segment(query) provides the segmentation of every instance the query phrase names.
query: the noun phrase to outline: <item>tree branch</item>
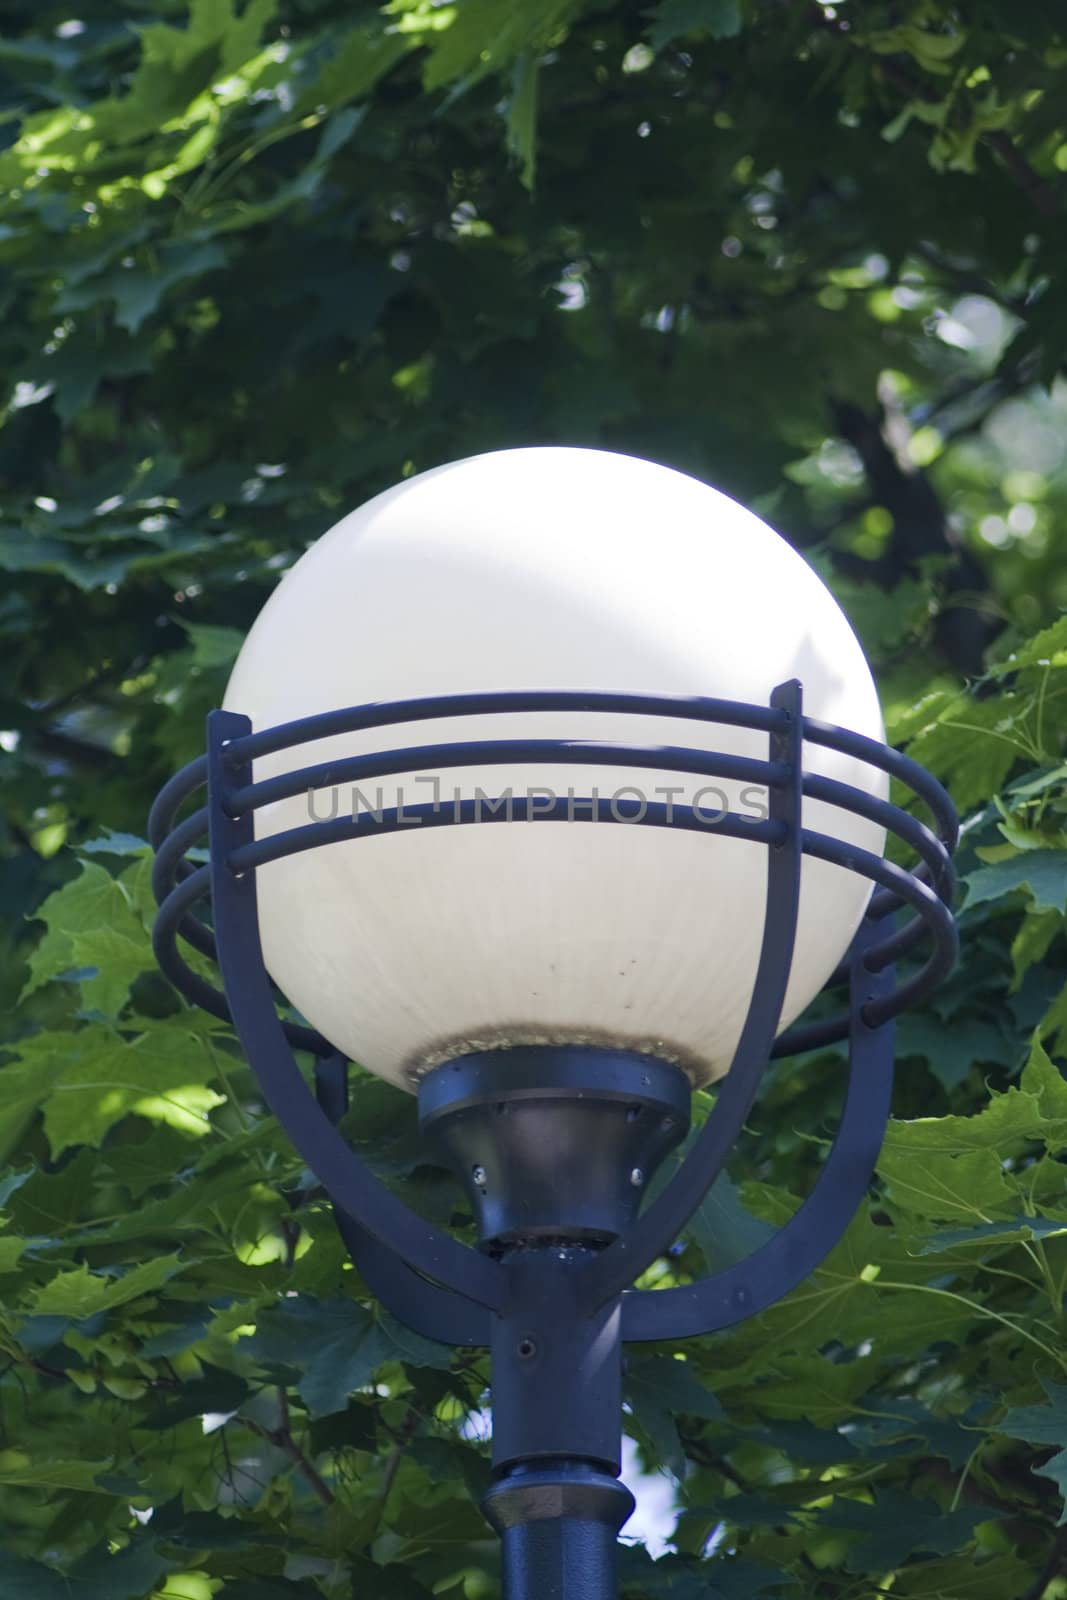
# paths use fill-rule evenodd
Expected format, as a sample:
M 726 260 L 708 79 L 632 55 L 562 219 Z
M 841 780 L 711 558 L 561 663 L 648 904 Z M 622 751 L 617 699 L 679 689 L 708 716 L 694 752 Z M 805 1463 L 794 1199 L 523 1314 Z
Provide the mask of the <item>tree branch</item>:
M 996 630 L 980 607 L 965 602 L 965 596 L 982 595 L 987 589 L 985 574 L 974 556 L 964 548 L 946 518 L 941 503 L 929 479 L 910 459 L 906 450 L 911 426 L 887 389 L 879 394 L 879 412 L 873 416 L 851 402 L 833 402 L 834 421 L 840 435 L 851 445 L 861 460 L 874 501 L 889 510 L 894 524 L 888 551 L 879 561 L 867 564 L 867 573 L 887 588 L 905 574 L 917 572 L 920 559 L 933 553 L 952 558 L 944 582 L 945 596 L 954 602 L 944 607 L 935 621 L 935 638 L 945 658 L 959 673 L 974 677 L 983 671 L 984 653 Z
M 287 1393 L 284 1387 L 278 1388 L 279 1411 L 279 1426 L 272 1431 L 250 1418 L 239 1416 L 236 1420 L 249 1430 L 283 1452 L 300 1472 L 322 1504 L 329 1506 L 335 1502 L 334 1493 L 294 1438 L 291 1427 L 291 1418 Z
M 1029 1586 L 1018 1600 L 1042 1600 L 1049 1585 L 1053 1580 L 1067 1571 L 1067 1528 L 1060 1528 L 1053 1541 L 1047 1561 L 1033 1584 Z
M 1059 197 L 1052 185 L 1035 171 L 1019 147 L 1004 130 L 989 130 L 980 137 L 999 157 L 1006 170 L 1016 183 L 1028 196 L 1035 208 L 1045 217 L 1057 216 L 1061 209 Z
M 379 1517 L 384 1513 L 385 1505 L 388 1499 L 406 1447 L 414 1433 L 418 1423 L 418 1413 L 411 1407 L 400 1426 L 395 1443 L 386 1460 L 383 1471 L 380 1501 Z
M 986 130 L 979 135 L 980 141 L 996 154 L 1005 171 L 1030 200 L 1036 210 L 1045 218 L 1057 217 L 1062 209 L 1060 195 L 1054 185 L 1035 171 L 1025 154 L 1006 131 L 1002 130 Z M 891 56 L 879 56 L 873 60 L 874 69 L 889 83 L 909 98 L 929 103 L 938 103 L 940 96 L 920 80 L 916 79 L 899 60 Z M 820 6 L 812 9 L 820 27 L 831 29 L 839 38 L 842 34 L 836 20 L 827 16 Z M 864 40 L 846 34 L 855 49 L 864 50 Z
M 1039 212 L 1046 217 L 1057 216 L 1061 208 L 1059 197 L 1055 189 L 1035 171 L 1022 151 L 1004 130 L 987 130 L 980 135 L 980 140 L 998 155 L 1005 169 L 1018 186 L 1023 190 Z M 886 79 L 912 99 L 918 99 L 928 103 L 937 103 L 939 96 L 911 75 L 901 64 L 890 57 L 880 58 L 876 65 Z M 857 40 L 857 44 L 862 48 L 862 42 Z

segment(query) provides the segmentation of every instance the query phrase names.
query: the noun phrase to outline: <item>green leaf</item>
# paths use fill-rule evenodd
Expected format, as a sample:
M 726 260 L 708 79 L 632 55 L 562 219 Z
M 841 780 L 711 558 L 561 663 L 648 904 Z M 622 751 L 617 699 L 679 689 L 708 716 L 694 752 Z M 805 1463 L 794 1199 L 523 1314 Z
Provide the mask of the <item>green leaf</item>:
M 238 629 L 203 623 L 193 623 L 183 618 L 178 620 L 189 639 L 192 647 L 192 666 L 202 671 L 231 668 L 244 641 L 244 636 Z
M 1002 1600 L 1009 1595 L 1022 1595 L 1033 1578 L 1033 1570 L 1029 1563 L 1014 1554 L 999 1554 L 983 1558 L 969 1552 L 946 1559 L 932 1559 L 917 1563 L 899 1574 L 894 1586 L 894 1600 Z
M 706 1269 L 711 1272 L 730 1266 L 750 1255 L 766 1243 L 775 1231 L 770 1224 L 752 1215 L 744 1206 L 736 1188 L 726 1173 L 722 1173 L 713 1184 L 685 1230 L 694 1240 L 703 1257 Z
M 178 1019 L 172 1027 L 155 1028 L 133 1039 L 123 1039 L 100 1028 L 86 1029 L 74 1035 L 57 1035 L 29 1043 L 34 1060 L 43 1064 L 49 1077 L 43 1092 L 45 1129 L 54 1157 L 75 1143 L 97 1145 L 111 1128 L 131 1111 L 197 1136 L 209 1131 L 208 1113 L 225 1099 L 202 1081 L 215 1070 L 202 1038 Z
M 127 93 L 101 101 L 94 107 L 93 124 L 98 133 L 121 144 L 139 140 L 186 110 L 192 100 L 208 87 L 249 60 L 276 5 L 276 0 L 251 0 L 238 15 L 235 0 L 190 0 L 185 26 L 174 28 L 161 23 L 142 28 L 142 58 Z
M 400 31 L 384 32 L 376 22 L 368 26 L 361 24 L 338 36 L 332 54 L 316 80 L 298 104 L 303 111 L 320 104 L 328 109 L 336 109 L 369 94 L 375 86 L 417 42 L 417 37 Z
M 977 1526 L 1004 1514 L 994 1507 L 960 1507 L 949 1512 L 937 1503 L 890 1491 L 875 1494 L 872 1505 L 837 1497 L 822 1518 L 830 1525 L 867 1534 L 862 1540 L 849 1548 L 845 1564 L 852 1571 L 891 1571 L 917 1553 L 949 1554 L 967 1543 Z
M 108 1468 L 110 1462 L 32 1460 L 28 1454 L 18 1449 L 0 1450 L 0 1485 L 32 1487 L 44 1490 L 73 1490 L 98 1493 L 97 1475 Z
M 93 971 L 95 975 L 81 980 L 84 999 L 88 1007 L 111 1017 L 117 1016 L 126 1003 L 131 982 L 142 972 L 151 970 L 150 951 L 146 946 L 142 928 L 138 926 L 136 936 L 130 937 L 113 927 L 102 927 L 89 932 L 72 934 L 70 941 L 71 964 L 76 969 Z
M 926 1454 L 943 1456 L 957 1472 L 962 1472 L 972 1455 L 975 1445 L 975 1423 L 991 1409 L 988 1397 L 978 1396 L 967 1413 L 957 1417 L 937 1416 L 922 1402 L 906 1396 L 882 1396 L 870 1395 L 865 1406 L 865 1415 L 849 1426 L 849 1438 L 855 1448 L 884 1460 L 895 1454 L 907 1458 L 920 1449 Z M 874 1416 L 867 1415 L 868 1410 L 876 1412 Z
M 258 1548 L 284 1548 L 288 1541 L 283 1533 L 270 1533 L 262 1524 L 245 1520 L 237 1516 L 188 1510 L 175 1500 L 157 1509 L 152 1518 L 152 1530 L 157 1540 L 189 1550 L 203 1552 L 242 1552 Z
M 88 558 L 82 553 L 86 546 L 0 528 L 0 569 L 13 573 L 32 572 L 59 576 L 87 594 L 112 586 L 117 589 L 131 574 L 162 570 L 185 561 L 208 548 L 208 541 L 198 537 L 174 532 L 165 549 L 145 552 L 143 546 L 125 550 L 119 554 L 91 552 Z
M 1003 1173 L 1000 1155 L 992 1149 L 972 1150 L 957 1154 L 942 1154 L 927 1150 L 919 1160 L 913 1150 L 898 1145 L 884 1149 L 878 1164 L 878 1170 L 887 1186 L 890 1201 L 923 1218 L 958 1222 L 987 1221 L 990 1214 L 1017 1206 L 1017 1193 Z
M 262 1315 L 248 1349 L 265 1366 L 291 1368 L 300 1374 L 296 1385 L 313 1418 L 344 1409 L 351 1393 L 369 1383 L 384 1361 L 397 1358 L 391 1338 L 383 1332 L 377 1320 L 362 1306 L 351 1300 L 317 1301 L 302 1297 L 279 1304 Z
M 773 1416 L 789 1419 L 810 1421 L 821 1427 L 832 1427 L 846 1420 L 855 1401 L 871 1386 L 871 1370 L 864 1360 L 837 1364 L 829 1362 L 816 1355 L 803 1355 L 779 1357 L 765 1382 L 760 1383 L 755 1395 L 761 1410 Z M 882 1323 L 878 1311 L 872 1306 L 870 1325 L 872 1331 Z
M 201 1417 L 207 1413 L 225 1414 L 237 1411 L 249 1396 L 250 1386 L 241 1375 L 213 1367 L 205 1361 L 200 1361 L 200 1377 L 181 1384 L 177 1391 L 169 1394 L 163 1404 L 146 1419 L 145 1425 L 154 1430 L 169 1431 L 185 1421 Z
M 161 1555 L 153 1542 L 141 1541 L 130 1545 L 114 1554 L 105 1548 L 77 1563 L 69 1573 L 72 1600 L 139 1600 L 151 1593 L 161 1578 L 180 1564 L 176 1560 Z
M 53 387 L 52 404 L 61 421 L 68 425 L 91 405 L 101 384 L 149 372 L 152 365 L 153 351 L 151 338 L 136 340 L 126 338 L 111 329 L 108 338 L 102 341 L 97 333 L 71 335 L 52 353 L 42 355 L 28 365 L 23 381 Z
M 6 1207 L 9 1200 L 15 1194 L 34 1176 L 35 1169 L 31 1166 L 22 1171 L 11 1171 L 4 1177 L 0 1179 L 0 1208 Z
M 79 854 L 99 854 L 123 856 L 148 856 L 152 854 L 151 847 L 146 840 L 132 833 L 115 832 L 106 828 L 101 834 L 80 844 L 78 848 Z
M 706 1420 L 716 1420 L 722 1417 L 722 1407 L 712 1393 L 702 1384 L 688 1361 L 661 1356 L 628 1362 L 623 1388 L 642 1427 L 652 1440 L 659 1456 L 668 1461 L 682 1461 L 682 1456 L 675 1421 L 679 1414 L 687 1414 Z
M 981 1207 L 983 1193 L 994 1208 L 1004 1190 L 994 1175 L 993 1164 L 1001 1165 L 1005 1157 L 1027 1142 L 1041 1140 L 1054 1152 L 1067 1147 L 1067 1084 L 1035 1035 L 1018 1087 L 991 1094 L 985 1107 L 978 1114 L 916 1119 L 910 1122 L 890 1121 L 878 1170 L 896 1173 L 903 1185 L 922 1186 L 922 1171 L 936 1172 L 938 1185 L 953 1188 L 952 1166 L 944 1164 L 965 1155 L 985 1152 L 985 1162 L 960 1169 L 959 1193 L 962 1207 L 973 1201 Z M 915 1171 L 909 1176 L 907 1161 L 914 1161 Z
M 1036 1099 L 1038 1115 L 1041 1119 L 1042 1139 L 1053 1149 L 1061 1148 L 1060 1141 L 1067 1138 L 1067 1082 L 1042 1045 L 1039 1033 L 1034 1034 L 1028 1059 L 1020 1079 L 1021 1092 Z
M 5 1151 L 17 1142 L 27 1124 L 38 1110 L 56 1079 L 62 1072 L 79 1036 L 58 1032 L 42 1032 L 19 1045 L 19 1059 L 0 1066 L 0 1140 Z
M 951 786 L 954 801 L 961 810 L 985 802 L 999 790 L 1018 760 L 1032 755 L 1032 739 L 1029 732 L 1032 704 L 1029 698 L 994 697 L 983 701 L 947 692 L 938 692 L 926 698 L 892 730 L 894 739 L 909 738 L 908 755 Z
M 257 1577 L 258 1578 L 229 1580 L 223 1593 L 224 1600 L 321 1600 L 322 1590 L 312 1579 L 304 1580 Z M 388 1588 L 376 1588 L 373 1592 L 384 1600 L 392 1600 L 392 1594 Z
M 491 72 L 507 71 L 524 52 L 544 50 L 577 10 L 576 0 L 540 0 L 536 6 L 501 8 L 490 0 L 464 0 L 463 5 L 455 8 L 444 27 L 432 22 L 419 40 L 428 47 L 429 55 L 423 74 L 424 87 L 429 91 L 448 86 L 453 97 L 473 86 Z M 393 10 L 401 12 L 409 8 L 394 1 Z M 414 32 L 419 32 L 419 24 L 412 18 Z
M 1025 1240 L 1038 1240 L 1067 1233 L 1067 1219 L 1024 1217 L 996 1222 L 983 1223 L 967 1228 L 941 1230 L 931 1236 L 923 1245 L 922 1254 L 942 1253 L 975 1245 L 983 1248 L 991 1244 L 1001 1244 Z
M 741 1558 L 729 1557 L 700 1561 L 669 1555 L 654 1561 L 643 1547 L 623 1544 L 618 1552 L 622 1600 L 749 1600 L 773 1591 L 792 1588 L 796 1580 L 778 1571 Z
M 327 1200 L 273 1118 L 229 1028 L 185 1007 L 154 968 L 145 816 L 159 786 L 203 749 L 203 723 L 260 608 L 312 541 L 353 508 L 427 467 L 533 441 L 565 441 L 663 461 L 753 506 L 814 561 L 866 645 L 893 737 L 947 783 L 964 820 L 959 870 L 974 877 L 958 976 L 900 1019 L 898 1082 L 883 1178 L 826 1262 L 781 1302 L 708 1340 L 627 1352 L 631 1428 L 649 1472 L 675 1467 L 687 1513 L 676 1553 L 620 1552 L 625 1600 L 825 1594 L 838 1600 L 1015 1600 L 1039 1582 L 1059 1510 L 1054 1482 L 1032 1472 L 1059 1448 L 1008 1437 L 992 1419 L 1050 1403 L 1031 1375 L 1059 1373 L 1067 1121 L 1058 1043 L 1050 1060 L 1026 1036 L 1067 1037 L 1067 952 L 1055 854 L 1067 854 L 1067 483 L 1062 392 L 1044 392 L 1067 352 L 1059 113 L 1067 49 L 1057 6 L 764 7 L 727 0 L 566 1 L 387 0 L 386 8 L 301 0 L 150 0 L 75 11 L 11 0 L 0 29 L 0 302 L 7 386 L 0 400 L 0 633 L 7 670 L 0 714 L 0 983 L 7 983 L 0 1054 L 0 1397 L 14 1482 L 5 1484 L 0 1600 L 269 1600 L 452 1600 L 498 1590 L 496 1541 L 475 1509 L 491 1463 L 469 1434 L 487 1403 L 488 1357 L 427 1344 L 380 1312 L 342 1249 Z M 779 1064 L 730 1168 L 651 1280 L 667 1287 L 750 1254 L 811 1190 L 841 1110 L 842 1054 Z M 348 1130 L 394 1189 L 448 1224 L 456 1187 L 427 1161 L 409 1096 L 356 1070 Z M 63 916 L 81 859 L 113 875 L 101 915 Z M 143 1266 L 181 1251 L 181 1273 L 121 1304 Z M 992 1487 L 1011 1518 L 966 1527 Z M 657 631 L 652 666 L 678 666 L 669 626 Z M 358 627 L 346 642 L 356 700 L 363 668 Z M 413 617 L 423 601 L 417 564 L 406 574 Z M 427 998 L 411 973 L 412 1015 Z
M 1047 1405 L 1014 1406 L 996 1426 L 996 1431 L 1040 1447 L 1057 1446 L 1057 1453 L 1035 1471 L 1055 1482 L 1062 1498 L 1067 1502 L 1067 1387 L 1042 1380 L 1049 1401 Z M 1064 1503 L 1058 1525 L 1067 1524 L 1067 1503 Z
M 656 1403 L 673 1412 L 683 1412 L 709 1421 L 721 1418 L 723 1409 L 716 1398 L 701 1382 L 689 1361 L 665 1356 L 652 1356 L 628 1364 L 626 1386 L 639 1398 L 655 1398 Z
M 27 1246 L 26 1240 L 10 1235 L 0 1235 L 0 1274 L 5 1274 L 15 1270 Z
M 1064 929 L 1063 915 L 1053 911 L 1026 914 L 1011 945 L 1011 954 L 1013 978 L 1013 989 L 1018 989 L 1030 968 L 1043 961 L 1055 939 Z
M 25 1559 L 8 1550 L 0 1550 L 0 1569 L 3 1573 L 5 1588 L 5 1600 L 73 1600 L 70 1584 L 65 1576 L 54 1569 L 37 1562 Z
M 121 1276 L 113 1277 L 91 1272 L 85 1264 L 74 1270 L 60 1273 L 32 1295 L 28 1309 L 32 1315 L 56 1315 L 79 1321 L 148 1295 L 160 1288 L 181 1270 L 181 1256 L 174 1254 L 154 1258 L 130 1269 Z
M 716 39 L 734 37 L 740 33 L 742 26 L 742 11 L 741 0 L 663 0 L 653 13 L 654 20 L 649 31 L 650 43 L 657 52 L 674 39 L 699 33 L 706 33 Z
M 452 1352 L 451 1347 L 433 1341 L 416 1333 L 385 1310 L 379 1314 L 378 1325 L 384 1348 L 390 1351 L 389 1358 L 398 1360 L 415 1367 L 425 1367 L 448 1371 L 452 1363 Z
M 537 91 L 539 59 L 525 52 L 514 63 L 512 78 L 512 87 L 507 116 L 507 131 L 509 147 L 520 163 L 520 176 L 525 187 L 530 190 L 534 188 L 536 164 Z
M 177 284 L 196 278 L 213 269 L 225 265 L 228 258 L 224 249 L 218 242 L 184 240 L 160 247 L 157 261 L 150 265 L 122 267 L 63 290 L 56 299 L 56 309 L 62 311 L 78 311 L 94 305 L 101 299 L 112 299 L 116 307 L 115 317 L 118 325 L 135 335 L 146 319 L 156 311 L 167 292 Z
M 1013 675 L 1025 669 L 1049 667 L 1060 668 L 1067 666 L 1067 615 L 1063 615 L 1049 626 L 1040 630 L 1008 655 L 992 664 L 990 671 L 997 676 Z
M 30 959 L 30 978 L 22 994 L 27 996 L 52 979 L 73 969 L 88 969 L 97 975 L 83 980 L 86 1004 L 114 1016 L 124 1005 L 132 979 L 155 965 L 151 946 L 122 886 L 95 862 L 82 863 L 80 875 L 48 897 L 37 914 L 47 925 L 47 932 Z
M 407 1453 L 422 1469 L 433 1483 L 451 1482 L 462 1479 L 468 1494 L 475 1503 L 480 1503 L 489 1488 L 491 1480 L 490 1465 L 485 1456 L 471 1446 L 459 1440 L 433 1437 L 416 1437 L 410 1443 Z
M 900 1060 L 912 1055 L 925 1057 L 932 1073 L 947 1091 L 952 1091 L 965 1081 L 974 1065 L 989 1064 L 1009 1065 L 1017 1059 L 1017 1046 L 1010 1040 L 1002 1026 L 978 1017 L 954 1017 L 949 1026 L 927 1013 L 907 1013 L 899 1020 L 897 1031 L 897 1055 Z
M 1022 888 L 1029 890 L 1036 911 L 1067 912 L 1067 851 L 1049 850 L 1023 851 L 1017 856 L 977 870 L 963 879 L 967 889 L 966 910 L 984 902 L 999 899 Z

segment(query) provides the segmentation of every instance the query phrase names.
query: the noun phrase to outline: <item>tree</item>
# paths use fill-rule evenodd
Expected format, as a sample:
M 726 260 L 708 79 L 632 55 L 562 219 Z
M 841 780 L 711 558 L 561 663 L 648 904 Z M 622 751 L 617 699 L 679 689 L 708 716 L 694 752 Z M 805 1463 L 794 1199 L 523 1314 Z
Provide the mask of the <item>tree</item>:
M 527 0 L 527 4 L 258 0 L 85 0 L 75 21 L 55 0 L 9 0 L 0 52 L 0 350 L 5 380 L 0 446 L 0 620 L 9 672 L 3 707 L 4 1062 L 0 1067 L 2 1593 L 16 1600 L 272 1600 L 494 1593 L 493 1543 L 472 1504 L 488 1470 L 472 1426 L 484 1402 L 485 1361 L 425 1345 L 378 1312 L 345 1261 L 321 1196 L 261 1107 L 229 1031 L 182 1006 L 153 969 L 144 815 L 157 785 L 196 751 L 242 634 L 282 569 L 343 511 L 408 473 L 498 445 L 561 441 L 629 450 L 690 470 L 754 505 L 821 566 L 859 629 L 881 679 L 890 735 L 949 784 L 965 817 L 963 963 L 948 988 L 902 1026 L 896 1114 L 870 1204 L 812 1283 L 738 1332 L 630 1360 L 628 1423 L 648 1464 L 677 1478 L 679 1514 L 670 1555 L 626 1554 L 625 1597 L 798 1595 L 953 1600 L 1066 1594 L 1067 1381 L 1063 1351 L 1067 1148 L 1064 771 L 1067 684 L 1064 291 L 1067 33 L 1055 7 L 1006 1 L 808 4 L 769 0 Z M 701 1272 L 787 1214 L 813 1180 L 838 1110 L 840 1058 L 832 1052 L 776 1065 L 745 1145 L 664 1273 Z M 359 1077 L 349 1127 L 412 1202 L 447 1220 L 453 1191 L 413 1150 L 408 1098 Z

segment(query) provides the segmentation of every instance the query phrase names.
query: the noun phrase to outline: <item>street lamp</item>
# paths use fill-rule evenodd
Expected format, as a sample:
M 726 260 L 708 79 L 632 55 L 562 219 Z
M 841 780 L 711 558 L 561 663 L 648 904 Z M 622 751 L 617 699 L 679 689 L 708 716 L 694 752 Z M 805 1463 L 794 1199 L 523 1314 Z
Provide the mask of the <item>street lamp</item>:
M 866 1192 L 888 1115 L 894 1016 L 944 978 L 955 957 L 951 860 L 957 820 L 935 779 L 885 745 L 875 689 L 860 647 L 830 593 L 798 555 L 752 513 L 692 478 L 642 460 L 595 450 L 536 448 L 485 454 L 409 478 L 340 521 L 284 577 L 247 637 L 203 756 L 167 783 L 153 809 L 158 960 L 186 997 L 233 1022 L 268 1102 L 333 1200 L 338 1225 L 363 1280 L 396 1315 L 428 1338 L 491 1349 L 494 1477 L 484 1510 L 501 1537 L 508 1600 L 600 1600 L 614 1593 L 614 1544 L 633 1502 L 618 1481 L 623 1343 L 705 1334 L 761 1311 L 799 1283 L 837 1241 Z M 840 1127 L 815 1189 L 787 1225 L 745 1261 L 701 1282 L 654 1291 L 631 1286 L 673 1244 L 721 1170 L 751 1108 L 766 1061 L 849 1038 L 851 1071 Z M 349 1059 L 416 1094 L 422 1133 L 460 1180 L 480 1236 L 477 1251 L 412 1214 L 341 1138 Z M 643 1206 L 657 1168 L 688 1131 L 691 1087 L 721 1080 L 714 1107 L 675 1175 Z M 826 984 L 848 983 L 848 1009 L 788 1028 Z M 179 939 L 219 963 L 222 992 L 186 963 Z M 932 825 L 887 800 L 890 777 L 912 793 Z M 912 871 L 882 856 L 887 831 L 917 859 Z M 926 939 L 930 952 L 897 984 L 893 965 Z M 206 782 L 206 805 L 178 821 L 183 802 Z M 314 1090 L 304 1081 L 293 1048 L 313 1053 Z M 278 1017 L 274 985 L 305 1020 Z M 208 832 L 210 864 L 186 859 Z M 210 896 L 211 927 L 192 911 Z

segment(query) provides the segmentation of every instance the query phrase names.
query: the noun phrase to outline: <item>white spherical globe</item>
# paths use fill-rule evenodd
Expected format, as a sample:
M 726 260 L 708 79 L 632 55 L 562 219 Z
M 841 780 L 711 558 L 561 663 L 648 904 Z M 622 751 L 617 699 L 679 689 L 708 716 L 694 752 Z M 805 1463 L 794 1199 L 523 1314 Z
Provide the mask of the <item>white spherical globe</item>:
M 862 651 L 835 600 L 803 559 L 754 514 L 694 478 L 640 459 L 597 450 L 549 447 L 494 452 L 431 470 L 378 495 L 324 535 L 282 580 L 253 627 L 235 665 L 224 703 L 261 729 L 336 708 L 446 693 L 544 689 L 603 690 L 718 697 L 765 704 L 775 684 L 799 677 L 807 714 L 882 739 L 878 697 Z M 719 834 L 579 821 L 421 827 L 337 843 L 264 865 L 257 871 L 260 925 L 267 970 L 308 1020 L 353 1060 L 407 1089 L 433 1064 L 475 1049 L 530 1043 L 587 1043 L 649 1052 L 681 1064 L 699 1084 L 727 1071 L 749 1001 L 763 928 L 766 846 Z M 767 758 L 766 734 L 668 718 L 566 712 L 441 719 L 331 738 L 257 760 L 257 780 L 342 755 L 485 738 L 572 738 L 673 745 Z M 314 796 L 314 814 L 431 802 L 437 775 L 442 796 L 536 792 L 663 797 L 673 783 L 675 804 L 698 802 L 758 816 L 767 797 L 749 786 L 653 771 L 540 764 L 415 773 Z M 796 948 L 782 1026 L 810 1002 L 846 950 L 868 901 L 869 884 L 841 868 L 805 860 Z M 841 810 L 805 800 L 804 824 L 881 852 L 883 831 Z M 884 797 L 884 779 L 862 762 L 807 746 L 805 766 Z M 265 806 L 255 818 L 259 838 L 311 821 L 307 794 Z

